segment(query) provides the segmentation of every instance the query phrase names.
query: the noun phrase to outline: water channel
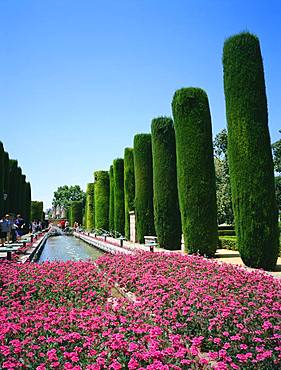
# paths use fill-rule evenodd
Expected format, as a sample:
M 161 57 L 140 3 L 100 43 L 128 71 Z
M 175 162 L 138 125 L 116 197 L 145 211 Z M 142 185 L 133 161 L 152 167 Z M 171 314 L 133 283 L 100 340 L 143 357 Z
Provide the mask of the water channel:
M 79 239 L 72 236 L 61 235 L 59 236 L 53 236 L 48 238 L 43 248 L 43 250 L 39 259 L 37 262 L 51 261 L 55 260 L 59 260 L 63 261 L 72 260 L 78 261 L 79 260 L 96 259 L 105 253 L 91 246 L 85 242 Z

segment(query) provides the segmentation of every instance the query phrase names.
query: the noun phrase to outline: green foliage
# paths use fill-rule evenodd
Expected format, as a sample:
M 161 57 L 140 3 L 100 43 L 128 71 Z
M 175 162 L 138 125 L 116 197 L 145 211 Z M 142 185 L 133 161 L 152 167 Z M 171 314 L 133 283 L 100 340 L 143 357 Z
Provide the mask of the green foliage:
M 273 156 L 274 164 L 274 168 L 276 172 L 281 173 L 281 140 L 278 140 L 278 141 L 272 144 Z
M 232 205 L 231 188 L 229 171 L 227 151 L 228 141 L 227 133 L 226 129 L 224 129 L 217 134 L 214 140 L 215 163 L 216 183 L 217 210 L 217 219 L 219 224 L 227 223 L 228 224 L 233 224 L 234 220 L 233 210 Z
M 224 83 L 228 129 L 228 152 L 232 194 L 232 200 L 234 211 L 238 247 L 242 260 L 247 266 L 268 269 L 274 268 L 277 260 L 279 245 L 278 236 L 277 211 L 274 188 L 274 173 L 268 126 L 268 118 L 263 65 L 259 42 L 257 37 L 248 33 L 241 33 L 226 40 L 223 53 L 224 75 Z
M 114 181 L 113 164 L 112 166 L 111 164 L 109 173 L 110 191 L 110 195 L 109 212 L 109 229 L 112 233 L 114 230 Z
M 134 160 L 135 182 L 135 203 L 136 225 L 136 235 L 138 242 L 143 243 L 144 241 L 144 236 L 149 235 L 155 235 L 153 205 L 153 184 L 152 161 L 151 134 L 137 134 L 134 138 Z
M 18 180 L 17 176 L 18 170 L 18 164 L 17 160 L 10 159 L 9 162 L 9 189 L 8 193 L 9 201 L 9 208 L 11 209 L 8 211 L 15 214 L 19 212 L 17 200 L 18 198 Z
M 113 160 L 113 167 L 114 189 L 114 230 L 124 236 L 125 221 L 124 198 L 124 160 L 120 158 Z
M 235 236 L 236 234 L 235 235 L 235 230 L 229 229 L 220 230 L 219 228 L 218 233 L 219 238 L 221 236 Z
M 73 226 L 76 221 L 80 226 L 82 224 L 83 218 L 83 201 L 81 200 L 79 201 L 74 201 L 70 203 L 70 225 Z
M 79 185 L 70 186 L 66 185 L 58 187 L 58 188 L 54 193 L 52 204 L 54 206 L 63 206 L 67 211 L 67 209 L 73 201 L 82 201 L 84 207 L 86 196 L 84 192 L 80 187 Z
M 281 212 L 281 176 L 276 176 L 275 179 L 275 190 L 277 205 L 279 212 Z
M 87 230 L 92 230 L 95 228 L 94 217 L 94 183 L 88 183 L 87 185 L 86 194 L 86 198 L 85 217 L 85 225 Z
M 160 247 L 167 249 L 181 249 L 181 221 L 178 200 L 177 180 L 176 161 L 175 135 L 172 118 L 160 117 L 152 120 L 151 130 L 152 134 L 153 172 L 154 207 L 154 216 L 157 239 Z
M 39 221 L 40 219 L 42 222 L 43 218 L 43 202 L 41 201 L 31 201 L 31 215 L 30 217 L 32 221 L 35 220 Z
M 4 152 L 4 185 L 3 192 L 8 195 L 7 196 L 5 200 L 4 198 L 3 204 L 4 202 L 4 213 L 6 213 L 10 212 L 9 201 L 10 200 L 9 193 L 9 154 L 6 152 Z
M 237 240 L 236 236 L 221 236 L 223 237 L 219 237 L 219 241 L 218 244 L 219 248 L 224 249 L 232 250 L 236 251 L 238 250 L 237 245 Z
M 176 139 L 177 165 L 177 176 L 181 216 L 184 236 L 185 246 L 190 253 L 200 253 L 201 255 L 214 256 L 217 246 L 217 226 L 216 189 L 212 139 L 211 119 L 207 94 L 203 90 L 196 88 L 184 88 L 176 91 L 173 99 L 172 106 L 174 118 Z
M 24 218 L 27 223 L 30 222 L 31 210 L 31 186 L 29 182 L 26 182 L 25 185 L 25 213 Z
M 225 223 L 229 224 L 233 224 L 234 220 L 233 210 L 232 205 L 231 190 L 228 163 L 226 159 L 220 159 L 215 157 L 214 160 L 215 165 L 216 183 L 217 210 L 217 216 L 218 224 L 222 224 Z
M 129 212 L 134 210 L 135 188 L 134 165 L 134 155 L 133 148 L 125 148 L 124 153 L 124 192 L 125 214 L 125 237 L 130 240 L 130 219 Z
M 109 228 L 109 175 L 108 171 L 97 171 L 94 173 L 95 181 L 95 227 L 98 229 L 103 228 L 101 229 L 108 230 Z
M 0 142 L 0 195 L 3 194 L 4 190 L 4 180 L 5 176 L 4 159 L 4 148 L 2 142 Z M 4 214 L 4 205 L 3 196 L 0 196 L 0 216 L 1 218 Z

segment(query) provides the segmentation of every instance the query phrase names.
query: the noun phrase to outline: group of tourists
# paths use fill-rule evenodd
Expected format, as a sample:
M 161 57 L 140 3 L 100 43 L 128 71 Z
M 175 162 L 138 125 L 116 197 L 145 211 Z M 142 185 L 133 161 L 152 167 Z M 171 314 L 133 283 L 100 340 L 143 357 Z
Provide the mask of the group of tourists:
M 4 246 L 5 242 L 9 242 L 10 240 L 14 242 L 20 239 L 26 229 L 28 229 L 28 233 L 30 231 L 29 229 L 29 225 L 26 225 L 25 221 L 24 220 L 19 213 L 16 217 L 16 218 L 11 217 L 8 213 L 5 216 L 1 218 L 0 223 L 0 232 L 1 246 Z

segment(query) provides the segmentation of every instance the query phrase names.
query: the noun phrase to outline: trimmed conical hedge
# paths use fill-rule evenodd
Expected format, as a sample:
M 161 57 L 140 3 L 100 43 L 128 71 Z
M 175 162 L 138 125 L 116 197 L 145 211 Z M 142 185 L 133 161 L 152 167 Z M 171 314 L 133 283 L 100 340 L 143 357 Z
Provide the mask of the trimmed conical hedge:
M 172 104 L 175 128 L 177 161 L 177 177 L 181 217 L 184 236 L 185 246 L 190 253 L 200 253 L 201 255 L 214 256 L 217 246 L 217 225 L 216 202 L 216 189 L 213 153 L 211 119 L 207 94 L 202 89 L 194 88 L 184 88 L 177 91 L 174 96 Z
M 18 164 L 17 160 L 10 159 L 9 162 L 9 193 L 8 191 L 9 202 L 10 212 L 15 214 L 18 212 L 18 208 L 16 200 L 17 200 L 17 195 L 16 197 L 17 191 L 17 172 Z
M 80 226 L 82 224 L 83 218 L 83 202 L 81 201 L 72 201 L 70 205 L 70 225 L 73 226 L 76 221 Z
M 94 183 L 89 183 L 87 184 L 86 193 L 85 222 L 85 225 L 87 230 L 93 230 L 95 226 L 94 213 Z
M 247 266 L 267 269 L 271 269 L 276 265 L 279 247 L 278 216 L 274 188 L 274 177 L 273 164 L 268 126 L 268 117 L 263 65 L 259 41 L 257 37 L 249 33 L 241 33 L 230 38 L 225 41 L 223 53 L 224 83 L 228 129 L 228 153 L 233 204 L 238 246 L 242 260 Z
M 31 201 L 31 221 L 36 220 L 38 221 L 43 219 L 43 202 L 39 201 Z
M 95 228 L 100 229 L 109 230 L 109 175 L 108 171 L 97 171 L 94 173 L 95 181 Z
M 153 184 L 152 161 L 151 134 L 137 134 L 134 138 L 134 160 L 135 182 L 135 206 L 137 237 L 138 242 L 143 243 L 144 241 L 144 236 L 149 235 L 155 235 L 153 205 Z
M 6 213 L 10 212 L 9 202 L 10 198 L 9 193 L 9 155 L 8 153 L 4 151 L 4 186 L 3 193 L 6 194 L 4 201 L 4 213 Z
M 26 212 L 25 216 L 25 220 L 28 224 L 30 222 L 31 212 L 31 187 L 29 182 L 26 182 L 25 185 L 25 212 Z
M 176 160 L 175 133 L 172 119 L 167 117 L 160 117 L 152 120 L 151 128 L 152 138 L 153 168 L 154 209 L 154 216 L 157 239 L 160 247 L 172 250 L 181 249 L 181 222 L 178 199 L 177 181 Z
M 111 164 L 109 173 L 110 189 L 110 194 L 109 213 L 109 229 L 112 233 L 114 230 L 114 179 L 113 168 L 113 164 L 112 166 Z
M 130 219 L 129 212 L 134 210 L 135 190 L 134 166 L 134 159 L 133 148 L 125 148 L 124 153 L 124 192 L 125 214 L 125 236 L 129 241 L 130 237 Z
M 4 148 L 2 142 L 0 142 L 0 195 L 2 194 L 2 196 L 0 196 L 0 217 L 2 217 L 4 214 L 4 202 L 3 198 L 4 186 L 5 170 L 4 163 Z
M 124 200 L 124 161 L 122 158 L 118 158 L 113 161 L 113 166 L 114 188 L 114 231 L 124 236 L 125 219 Z

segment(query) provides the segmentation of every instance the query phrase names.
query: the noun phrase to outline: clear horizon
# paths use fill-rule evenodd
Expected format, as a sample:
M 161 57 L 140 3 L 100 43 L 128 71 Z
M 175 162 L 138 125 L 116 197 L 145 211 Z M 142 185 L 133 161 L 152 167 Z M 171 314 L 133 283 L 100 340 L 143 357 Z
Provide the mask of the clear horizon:
M 0 50 L 0 116 L 2 131 L 0 139 L 11 158 L 17 159 L 32 188 L 32 200 L 43 200 L 45 209 L 51 205 L 53 194 L 58 186 L 79 184 L 85 191 L 87 183 L 93 181 L 93 172 L 102 169 L 107 170 L 115 158 L 123 156 L 124 148 L 132 146 L 134 134 L 150 131 L 151 120 L 158 116 L 171 115 L 171 103 L 174 92 L 181 87 L 195 86 L 203 88 L 208 93 L 213 125 L 213 137 L 226 126 L 222 62 L 222 52 L 224 40 L 231 35 L 246 30 L 259 36 L 264 63 L 269 115 L 269 126 L 272 142 L 279 139 L 281 108 L 280 102 L 281 60 L 280 28 L 281 3 L 277 1 L 214 1 L 136 1 L 72 1 L 0 0 L 0 31 L 2 38 Z

